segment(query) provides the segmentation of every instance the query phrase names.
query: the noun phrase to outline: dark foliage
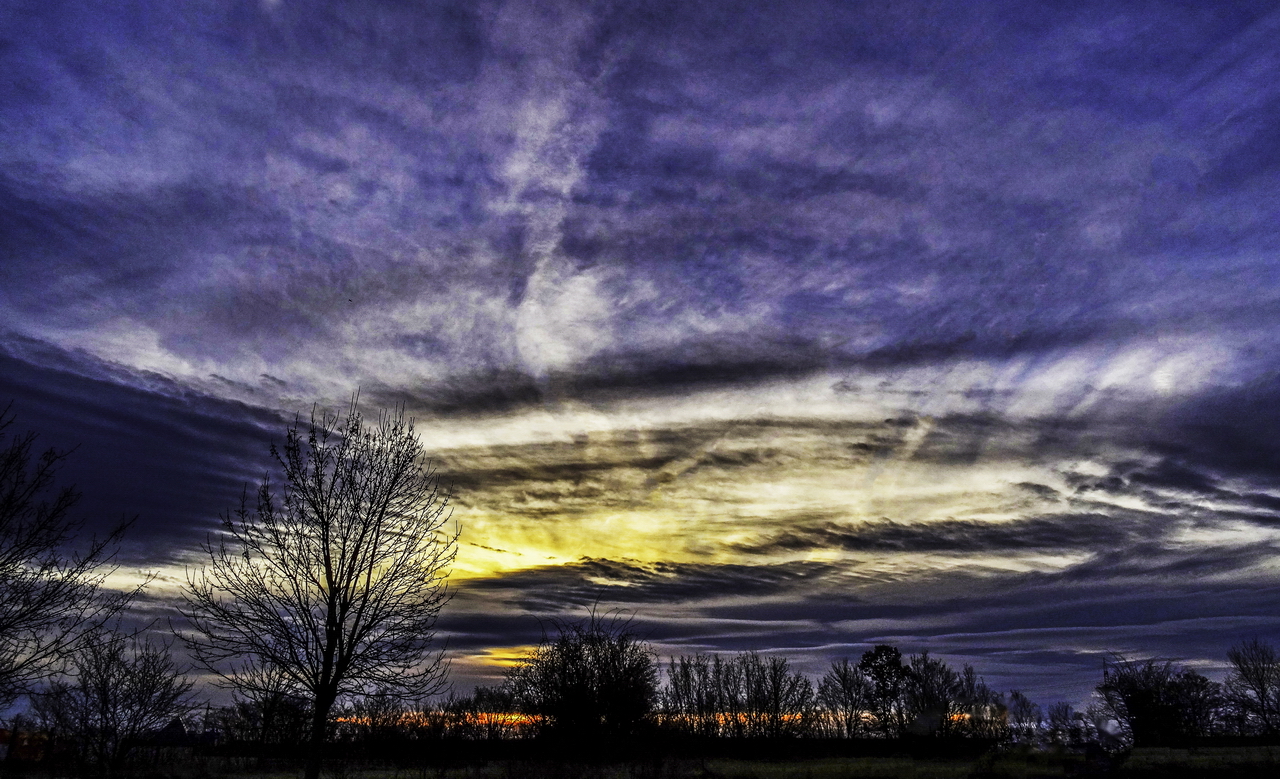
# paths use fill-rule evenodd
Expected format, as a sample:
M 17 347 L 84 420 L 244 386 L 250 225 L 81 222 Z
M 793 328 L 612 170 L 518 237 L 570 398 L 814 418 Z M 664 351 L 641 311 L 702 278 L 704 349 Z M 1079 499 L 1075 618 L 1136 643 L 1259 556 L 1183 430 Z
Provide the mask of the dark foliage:
M 878 645 L 862 655 L 857 667 L 870 681 L 869 711 L 882 735 L 886 737 L 896 737 L 904 733 L 907 722 L 907 712 L 904 699 L 909 671 L 902 661 L 901 651 L 889 645 Z
M 554 623 L 556 637 L 546 637 L 530 655 L 522 659 L 508 674 L 506 683 L 519 712 L 544 719 L 546 733 L 562 739 L 613 739 L 637 733 L 652 711 L 657 700 L 658 678 L 655 652 L 631 630 L 628 622 L 617 615 L 600 615 L 593 612 L 585 621 Z
M 1177 668 L 1170 662 L 1151 659 L 1131 660 L 1115 654 L 1112 659 L 1104 663 L 1103 682 L 1096 688 L 1105 710 L 1119 724 L 1135 746 L 1167 746 L 1197 737 L 1210 735 L 1218 719 L 1223 701 L 1221 686 L 1192 670 Z

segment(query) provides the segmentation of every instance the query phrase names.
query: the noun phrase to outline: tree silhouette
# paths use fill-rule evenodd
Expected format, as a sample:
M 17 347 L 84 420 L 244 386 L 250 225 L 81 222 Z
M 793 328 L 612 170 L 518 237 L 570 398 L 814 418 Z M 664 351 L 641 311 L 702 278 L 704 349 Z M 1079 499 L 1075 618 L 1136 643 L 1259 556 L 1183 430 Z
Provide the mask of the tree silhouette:
M 0 709 L 6 708 L 22 695 L 32 691 L 36 683 L 59 672 L 84 635 L 120 612 L 133 593 L 104 595 L 100 586 L 112 569 L 111 560 L 128 523 L 123 523 L 103 538 L 90 540 L 79 554 L 65 548 L 82 529 L 82 522 L 70 516 L 80 496 L 73 486 L 55 487 L 56 473 L 68 454 L 51 448 L 38 455 L 34 454 L 35 432 L 13 435 L 8 431 L 15 419 L 7 405 L 0 413 L 0 527 Z
M 1048 736 L 1052 743 L 1062 745 L 1076 745 L 1086 742 L 1094 734 L 1090 721 L 1084 712 L 1077 712 L 1071 704 L 1064 702 L 1057 702 L 1050 705 L 1046 714 Z
M 940 659 L 930 657 L 927 651 L 910 657 L 905 686 L 906 712 L 905 719 L 912 731 L 919 734 L 936 734 L 942 732 L 949 722 L 949 718 L 960 696 L 960 677 L 947 663 Z
M 173 662 L 168 647 L 114 631 L 98 630 L 81 645 L 72 659 L 73 678 L 54 681 L 45 692 L 35 697 L 34 706 L 40 724 L 60 743 L 71 750 L 77 762 L 86 762 L 108 776 L 119 773 L 137 741 L 191 710 L 192 702 L 188 695 L 193 685 Z
M 791 737 L 805 731 L 810 725 L 814 695 L 812 683 L 804 674 L 792 671 L 786 658 L 777 656 L 762 657 L 754 651 L 737 655 L 736 659 L 742 669 L 746 694 L 744 705 L 748 735 L 769 738 Z
M 484 739 L 495 740 L 515 737 L 524 729 L 525 723 L 512 716 L 517 708 L 510 689 L 506 685 L 497 687 L 477 686 L 469 697 L 452 695 L 443 703 L 442 708 L 449 732 L 467 739 Z
M 946 729 L 949 735 L 967 735 L 976 737 L 999 738 L 1008 737 L 1008 710 L 1003 701 L 1003 696 L 990 688 L 971 665 L 965 663 L 958 675 L 957 697 L 953 702 Z
M 868 725 L 865 714 L 871 708 L 872 684 L 866 674 L 845 657 L 833 662 L 831 667 L 821 680 L 818 687 L 818 699 L 832 718 L 840 736 L 846 738 L 858 737 L 864 733 Z
M 1220 698 L 1220 686 L 1192 670 L 1176 668 L 1171 662 L 1152 659 L 1131 660 L 1117 654 L 1104 663 L 1103 682 L 1096 688 L 1106 712 L 1116 720 L 1130 737 L 1134 746 L 1165 746 L 1189 737 L 1205 735 L 1215 720 Z
M 521 712 L 546 718 L 548 732 L 560 738 L 586 739 L 623 737 L 634 734 L 655 705 L 657 698 L 657 675 L 656 656 L 651 648 L 630 630 L 629 622 L 616 615 L 600 615 L 593 610 L 586 620 L 574 622 L 555 621 L 556 637 L 544 637 L 541 644 L 509 671 L 506 682 Z
M 1228 652 L 1228 659 L 1232 667 L 1226 681 L 1227 697 L 1245 728 L 1262 734 L 1273 735 L 1280 731 L 1280 656 L 1272 646 L 1255 638 L 1232 647 Z
M 886 737 L 900 736 L 906 726 L 907 714 L 904 698 L 910 671 L 902 662 L 901 650 L 889 645 L 878 645 L 862 655 L 857 667 L 871 681 L 870 708 L 879 728 Z
M 671 659 L 664 696 L 665 712 L 673 718 L 674 727 L 705 737 L 715 736 L 780 738 L 794 736 L 809 730 L 816 720 L 815 697 L 812 682 L 802 673 L 793 671 L 785 657 L 763 657 L 755 652 L 745 652 L 726 658 L 716 655 L 683 656 Z
M 714 737 L 720 734 L 723 705 L 718 692 L 719 686 L 717 681 L 723 663 L 718 656 L 695 655 L 674 657 L 670 660 L 667 675 L 667 683 L 663 689 L 663 710 L 670 718 L 669 725 L 702 737 Z
M 1009 695 L 1008 712 L 1008 722 L 1011 736 L 1020 743 L 1034 744 L 1039 739 L 1044 716 L 1040 707 L 1019 690 L 1012 690 Z M 1070 718 L 1069 710 L 1065 718 Z
M 457 529 L 447 530 L 449 496 L 441 487 L 436 473 L 423 463 L 423 445 L 402 411 L 380 414 L 376 426 L 365 426 L 353 400 L 345 418 L 313 413 L 305 433 L 296 421 L 287 431 L 283 450 L 270 449 L 285 478 L 279 496 L 266 477 L 259 487 L 254 511 L 244 498 L 239 509 L 224 518 L 221 538 L 204 546 L 209 558 L 204 569 L 188 576 L 185 613 L 196 630 L 189 643 L 196 661 L 235 684 L 251 679 L 265 667 L 276 669 L 308 696 L 312 714 L 306 778 L 318 777 L 330 714 L 339 697 L 389 689 L 405 695 L 425 695 L 440 690 L 446 669 L 441 652 L 431 652 L 437 618 L 448 597 L 445 579 L 456 552 Z
M 311 717 L 310 702 L 296 682 L 278 668 L 267 666 L 257 666 L 243 669 L 236 679 L 235 697 L 232 705 L 223 711 L 220 726 L 231 738 L 262 744 L 299 744 L 308 736 Z

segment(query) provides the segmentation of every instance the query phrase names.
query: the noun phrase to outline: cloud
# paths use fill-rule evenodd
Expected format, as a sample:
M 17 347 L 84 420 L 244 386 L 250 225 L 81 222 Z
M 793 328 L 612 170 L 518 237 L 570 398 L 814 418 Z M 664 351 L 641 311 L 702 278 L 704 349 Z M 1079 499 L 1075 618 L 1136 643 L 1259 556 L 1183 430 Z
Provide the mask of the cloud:
M 37 432 L 36 446 L 71 452 L 58 475 L 59 484 L 75 485 L 84 497 L 74 511 L 90 532 L 102 533 L 123 519 L 137 517 L 123 545 L 120 563 L 127 568 L 155 568 L 175 564 L 192 554 L 222 513 L 236 506 L 245 487 L 258 481 L 269 466 L 268 443 L 282 436 L 285 422 L 276 412 L 199 394 L 160 376 L 133 373 L 75 355 L 59 355 L 65 364 L 58 369 L 35 365 L 11 354 L 0 353 L 0 402 L 11 402 L 16 429 Z
M 742 545 L 739 550 L 747 554 L 834 548 L 862 552 L 881 551 L 904 552 L 945 552 L 964 554 L 985 551 L 1010 552 L 1018 550 L 1072 550 L 1107 548 L 1130 543 L 1141 537 L 1141 530 L 1123 519 L 1099 514 L 1040 517 L 1004 522 L 947 520 L 914 525 L 899 523 L 884 519 L 846 527 L 831 524 L 818 528 L 789 531 L 762 544 Z
M 1195 200 L 1213 150 L 1253 143 L 1226 131 L 1189 137 L 1152 124 L 1150 110 L 1166 92 L 1188 118 L 1211 114 L 1225 83 L 1248 78 L 1271 55 L 1248 46 L 1274 18 L 1207 11 L 1159 15 L 1160 36 L 1121 12 L 1054 15 L 1044 26 L 1027 26 L 1019 9 L 993 2 L 956 15 L 941 10 L 856 13 L 814 1 L 783 17 L 764 8 L 730 25 L 716 5 L 701 9 L 505 5 L 491 16 L 452 5 L 410 15 L 390 5 L 261 8 L 209 3 L 165 9 L 139 24 L 123 11 L 68 5 L 22 16 L 9 62 L 25 90 L 5 115 L 10 138 L 5 193 L 13 253 L 7 306 L 23 313 L 25 333 L 115 359 L 148 360 L 91 337 L 107 321 L 154 330 L 171 368 L 246 380 L 268 372 L 327 395 L 358 381 L 446 388 L 476 378 L 526 375 L 543 393 L 579 383 L 642 386 L 648 381 L 713 379 L 908 359 L 929 363 L 954 354 L 1008 356 L 1133 336 L 1196 318 L 1245 327 L 1250 317 L 1222 308 L 1228 298 L 1265 297 L 1268 287 L 1238 283 L 1266 271 L 1242 242 L 1228 248 L 1194 221 L 1219 222 Z M 1215 253 L 1214 270 L 1186 290 L 1203 250 Z M 1232 120 L 1255 122 L 1267 106 L 1250 102 Z M 40 32 L 55 19 L 79 19 L 54 37 Z M 1179 305 L 1143 306 L 1152 295 L 1179 298 Z M 1150 272 L 1152 250 L 1172 275 Z M 1142 230 L 1174 242 L 1150 246 Z
M 740 647 L 771 640 L 818 670 L 822 652 L 879 638 L 959 646 L 1013 671 L 1038 656 L 1077 683 L 1107 641 L 1202 654 L 1212 630 L 1266 629 L 1277 504 L 1276 331 L 1276 10 L 1265 4 L 1114 3 L 1094 6 L 794 3 L 441 4 L 196 2 L 121 6 L 15 2 L 1 8 L 0 245 L 0 393 L 51 445 L 82 445 L 66 468 L 94 518 L 141 513 L 129 561 L 176 564 L 264 466 L 266 444 L 297 411 L 344 403 L 357 386 L 370 406 L 406 405 L 455 488 L 464 537 L 457 646 L 471 652 L 534 641 L 521 614 L 554 615 L 601 597 L 636 608 L 670 647 Z M 1167 611 L 1169 628 L 1144 638 L 1143 609 Z
M 831 565 L 794 563 L 771 565 L 709 565 L 635 562 L 585 559 L 577 563 L 534 567 L 488 579 L 467 581 L 466 587 L 474 592 L 497 594 L 505 592 L 514 595 L 513 604 L 530 611 L 555 614 L 586 606 L 598 601 L 629 604 L 659 604 L 674 606 L 692 600 L 713 600 L 729 597 L 753 597 L 773 595 L 793 589 L 797 584 L 823 578 L 835 571 Z

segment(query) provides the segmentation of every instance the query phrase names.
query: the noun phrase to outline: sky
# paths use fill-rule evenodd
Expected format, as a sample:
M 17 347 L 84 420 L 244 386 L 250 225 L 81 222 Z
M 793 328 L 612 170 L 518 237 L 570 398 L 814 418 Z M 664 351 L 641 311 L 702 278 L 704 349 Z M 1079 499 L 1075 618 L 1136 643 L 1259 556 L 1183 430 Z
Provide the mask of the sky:
M 454 491 L 461 532 L 452 600 L 439 622 L 459 691 L 490 683 L 556 619 L 620 608 L 662 656 L 752 650 L 785 656 L 811 675 L 883 642 L 973 665 L 998 689 L 1020 688 L 1042 703 L 1085 701 L 1109 652 L 1171 658 L 1221 679 L 1229 646 L 1253 636 L 1280 643 L 1280 261 L 1280 14 L 1270 2 L 716 2 L 324 2 L 212 0 L 110 3 L 12 0 L 0 6 L 0 395 L 43 445 L 75 449 L 61 475 L 85 495 L 79 507 L 91 530 L 136 515 L 114 583 L 157 574 L 138 611 L 164 619 L 207 534 L 269 466 L 269 448 L 297 413 L 343 408 L 356 389 L 366 410 L 404 406 Z

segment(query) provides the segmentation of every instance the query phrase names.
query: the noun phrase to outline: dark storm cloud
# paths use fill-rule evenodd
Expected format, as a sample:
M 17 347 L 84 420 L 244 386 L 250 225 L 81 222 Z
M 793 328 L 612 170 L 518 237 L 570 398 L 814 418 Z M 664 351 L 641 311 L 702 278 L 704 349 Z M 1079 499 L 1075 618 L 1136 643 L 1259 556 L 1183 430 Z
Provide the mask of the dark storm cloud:
M 1213 389 L 1189 401 L 1169 420 L 1165 429 L 1154 435 L 1152 443 L 1176 456 L 1230 473 L 1273 479 L 1280 469 L 1280 389 L 1274 371 L 1241 385 Z
M 536 645 L 550 625 L 527 613 L 513 612 L 502 613 L 495 610 L 490 603 L 468 598 L 466 590 L 462 590 L 450 604 L 450 608 L 443 612 L 438 625 L 451 650 L 462 652 L 497 647 Z
M 137 518 L 126 538 L 120 561 L 125 567 L 166 565 L 196 551 L 221 514 L 237 505 L 244 488 L 258 481 L 269 467 L 268 443 L 281 437 L 285 420 L 273 412 L 199 394 L 156 375 L 134 375 L 84 356 L 45 353 L 43 362 L 62 363 L 58 368 L 40 367 L 13 354 L 12 344 L 0 344 L 0 403 L 11 403 L 15 430 L 37 432 L 36 446 L 71 452 L 59 471 L 58 484 L 75 486 L 83 496 L 74 513 L 99 534 L 125 518 Z

